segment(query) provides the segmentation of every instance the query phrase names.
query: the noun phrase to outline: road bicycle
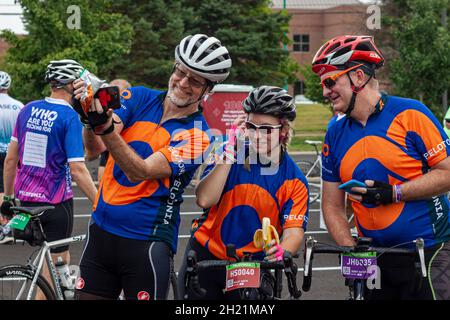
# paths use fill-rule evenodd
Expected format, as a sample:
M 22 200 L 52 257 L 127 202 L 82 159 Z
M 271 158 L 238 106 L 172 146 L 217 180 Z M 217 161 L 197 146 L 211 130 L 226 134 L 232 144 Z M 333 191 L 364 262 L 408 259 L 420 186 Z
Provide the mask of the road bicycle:
M 305 242 L 304 271 L 302 290 L 306 292 L 310 290 L 312 281 L 312 270 L 314 254 L 339 254 L 341 265 L 341 272 L 345 278 L 345 284 L 349 289 L 349 295 L 348 300 L 364 300 L 369 292 L 368 279 L 380 276 L 376 267 L 376 260 L 383 255 L 402 255 L 413 256 L 417 255 L 419 259 L 415 266 L 422 282 L 427 276 L 427 271 L 425 262 L 424 241 L 421 237 L 409 243 L 405 243 L 391 247 L 375 247 L 371 245 L 372 239 L 362 237 L 356 239 L 356 245 L 352 247 L 340 246 L 321 243 L 317 241 L 312 237 L 308 236 Z M 407 244 L 414 244 L 416 249 L 399 248 L 399 246 L 409 245 Z M 369 271 L 376 272 L 369 275 Z
M 241 260 L 236 254 L 236 250 L 234 244 L 229 244 L 226 248 L 228 256 L 231 260 L 211 260 L 197 261 L 196 252 L 192 250 L 188 252 L 187 259 L 187 268 L 184 285 L 185 293 L 184 299 L 189 299 L 189 293 L 191 289 L 198 297 L 204 297 L 207 293 L 205 289 L 200 287 L 199 276 L 203 270 L 222 270 L 228 268 L 237 268 L 241 265 L 256 265 L 261 271 L 260 283 L 258 287 L 245 287 L 244 282 L 239 285 L 233 284 L 231 280 L 225 281 L 224 288 L 234 285 L 238 286 L 239 293 L 241 300 L 282 300 L 282 289 L 283 270 L 286 276 L 289 294 L 288 299 L 295 300 L 301 298 L 301 291 L 297 289 L 296 277 L 298 269 L 293 259 L 294 257 L 287 251 L 284 252 L 283 261 L 272 262 L 252 260 L 251 255 L 246 253 Z M 243 267 L 241 276 L 245 278 L 245 267 Z
M 297 162 L 296 163 L 305 176 L 307 178 L 310 192 L 310 199 L 309 201 L 311 205 L 316 202 L 320 202 L 322 191 L 322 167 L 321 156 L 318 146 L 322 144 L 322 141 L 305 140 L 305 143 L 314 147 L 316 154 L 316 158 L 314 162 L 302 160 Z

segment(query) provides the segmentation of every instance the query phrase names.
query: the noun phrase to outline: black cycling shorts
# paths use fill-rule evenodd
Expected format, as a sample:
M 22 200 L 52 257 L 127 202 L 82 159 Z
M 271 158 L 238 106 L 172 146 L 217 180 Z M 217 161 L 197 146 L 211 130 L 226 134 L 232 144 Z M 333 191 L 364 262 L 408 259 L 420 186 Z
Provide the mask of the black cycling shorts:
M 99 166 L 101 167 L 105 167 L 108 159 L 109 157 L 109 152 L 107 151 L 105 151 L 101 153 L 100 157 Z
M 0 153 L 0 172 L 1 176 L 0 177 L 0 193 L 4 193 L 3 175 L 4 167 L 4 162 L 6 157 L 6 153 Z M 1 200 L 3 200 L 2 198 Z
M 123 289 L 126 300 L 164 300 L 168 297 L 170 273 L 173 268 L 173 253 L 165 242 L 144 241 L 120 237 L 103 230 L 94 223 L 89 226 L 89 232 L 80 263 L 80 276 L 77 282 L 77 290 L 93 295 L 108 299 L 117 299 Z
M 402 256 L 385 254 L 385 256 L 378 259 L 378 263 L 381 273 L 381 288 L 376 290 L 367 291 L 366 299 L 375 300 L 450 300 L 450 241 L 435 246 L 431 248 L 425 249 L 425 256 L 427 272 L 427 278 L 422 278 L 420 274 L 420 269 L 416 268 L 419 263 L 418 257 Z
M 46 211 L 40 218 L 41 223 L 48 242 L 50 242 L 67 238 L 71 236 L 73 228 L 73 199 L 70 199 L 59 204 L 42 203 L 21 201 L 21 206 L 28 207 L 53 206 L 56 208 L 55 209 Z M 69 244 L 64 246 L 58 247 L 50 249 L 50 252 L 55 254 L 64 252 L 69 250 Z

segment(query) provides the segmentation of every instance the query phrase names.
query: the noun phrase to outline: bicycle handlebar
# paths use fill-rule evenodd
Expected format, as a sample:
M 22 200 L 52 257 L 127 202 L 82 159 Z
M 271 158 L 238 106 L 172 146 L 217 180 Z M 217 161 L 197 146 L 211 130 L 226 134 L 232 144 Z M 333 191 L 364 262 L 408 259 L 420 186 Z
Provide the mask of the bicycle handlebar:
M 418 254 L 420 259 L 420 265 L 423 278 L 427 277 L 427 273 L 425 264 L 424 245 L 424 241 L 422 238 L 418 238 L 412 242 L 416 244 L 416 249 L 410 249 L 390 247 L 374 247 L 367 243 L 363 244 L 358 244 L 355 246 L 341 246 L 318 243 L 313 237 L 309 236 L 306 240 L 305 245 L 306 248 L 305 253 L 305 261 L 303 282 L 302 289 L 306 292 L 310 290 L 312 279 L 312 261 L 315 253 L 336 254 L 366 252 L 375 252 L 380 255 L 386 253 L 400 255 L 411 255 Z
M 191 289 L 198 295 L 203 298 L 206 294 L 206 289 L 201 288 L 198 275 L 199 271 L 210 269 L 222 269 L 229 265 L 239 262 L 259 263 L 260 269 L 267 270 L 284 270 L 287 278 L 289 294 L 294 298 L 297 299 L 301 296 L 301 292 L 297 286 L 296 279 L 297 267 L 293 261 L 292 255 L 289 252 L 285 251 L 283 257 L 283 261 L 272 262 L 264 261 L 238 261 L 236 262 L 228 260 L 206 260 L 197 262 L 196 252 L 192 250 L 188 252 L 187 259 L 187 268 L 185 282 L 185 293 L 184 298 L 188 299 L 188 290 Z

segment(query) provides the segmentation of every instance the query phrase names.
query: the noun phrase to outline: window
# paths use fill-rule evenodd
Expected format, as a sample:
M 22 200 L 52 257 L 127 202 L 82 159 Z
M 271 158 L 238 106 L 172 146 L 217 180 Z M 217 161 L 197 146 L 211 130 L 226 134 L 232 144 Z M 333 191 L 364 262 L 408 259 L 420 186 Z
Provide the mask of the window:
M 305 86 L 303 81 L 296 81 L 294 84 L 294 98 L 297 95 L 303 95 L 305 90 Z
M 310 39 L 308 34 L 294 34 L 293 37 L 293 51 L 296 52 L 309 52 Z

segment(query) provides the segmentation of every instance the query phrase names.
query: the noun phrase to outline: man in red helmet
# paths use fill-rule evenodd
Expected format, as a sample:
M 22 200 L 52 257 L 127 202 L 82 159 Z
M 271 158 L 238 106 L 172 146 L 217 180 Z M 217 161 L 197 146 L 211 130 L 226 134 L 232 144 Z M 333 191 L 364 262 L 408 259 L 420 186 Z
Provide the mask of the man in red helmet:
M 323 213 L 329 232 L 339 245 L 354 246 L 354 240 L 351 236 L 345 213 L 345 194 L 338 186 L 353 179 L 362 182 L 365 187 L 353 187 L 349 191 L 359 235 L 372 238 L 374 246 L 388 247 L 397 246 L 414 247 L 413 241 L 418 238 L 424 239 L 428 279 L 421 280 L 415 267 L 416 257 L 404 257 L 384 255 L 377 260 L 381 271 L 381 289 L 368 291 L 366 298 L 379 299 L 450 299 L 450 227 L 449 202 L 445 195 L 450 189 L 450 142 L 439 122 L 426 106 L 415 100 L 392 96 L 379 92 L 374 72 L 384 64 L 384 57 L 370 36 L 340 36 L 330 40 L 321 47 L 313 59 L 312 68 L 320 77 L 324 96 L 332 101 L 334 111 L 340 112 L 329 123 L 322 151 L 323 171 Z

